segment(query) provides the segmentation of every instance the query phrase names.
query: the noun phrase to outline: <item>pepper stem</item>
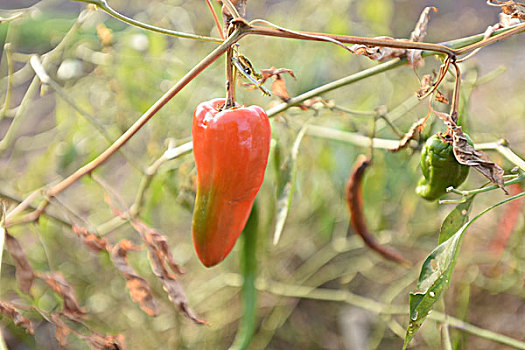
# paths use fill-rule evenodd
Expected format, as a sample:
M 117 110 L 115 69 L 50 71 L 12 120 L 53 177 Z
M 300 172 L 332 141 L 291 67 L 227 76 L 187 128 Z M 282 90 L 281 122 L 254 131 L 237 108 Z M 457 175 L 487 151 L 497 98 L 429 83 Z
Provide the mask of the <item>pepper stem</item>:
M 232 62 L 233 54 L 233 49 L 231 48 L 227 50 L 226 59 L 226 95 L 227 95 L 225 104 L 224 109 L 228 109 L 235 106 L 235 76 L 234 67 Z

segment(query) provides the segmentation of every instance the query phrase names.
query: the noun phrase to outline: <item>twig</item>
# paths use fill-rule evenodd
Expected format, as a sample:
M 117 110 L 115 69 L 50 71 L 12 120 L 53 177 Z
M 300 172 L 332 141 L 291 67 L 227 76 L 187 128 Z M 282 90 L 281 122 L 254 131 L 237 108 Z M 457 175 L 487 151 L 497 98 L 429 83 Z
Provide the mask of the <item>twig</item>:
M 407 305 L 384 304 L 376 301 L 350 292 L 346 290 L 338 290 L 322 288 L 317 288 L 299 285 L 293 285 L 260 279 L 256 280 L 256 285 L 259 290 L 280 296 L 325 301 L 340 302 L 348 304 L 367 310 L 376 314 L 407 315 L 409 309 Z M 525 343 L 516 339 L 478 327 L 435 310 L 427 317 L 437 322 L 446 322 L 448 325 L 476 336 L 502 344 L 525 350 Z M 229 274 L 226 283 L 231 286 L 240 287 L 242 279 L 239 275 Z
M 96 6 L 108 14 L 117 19 L 123 22 L 140 28 L 159 33 L 182 38 L 199 40 L 217 43 L 221 43 L 223 40 L 211 37 L 192 34 L 170 30 L 158 27 L 141 22 L 125 16 L 115 10 L 109 6 L 106 0 L 73 0 L 75 1 L 87 3 L 92 4 Z
M 12 51 L 10 43 L 6 43 L 4 47 L 6 56 L 8 72 L 7 79 L 7 86 L 5 99 L 4 104 L 0 113 L 0 120 L 2 120 L 10 108 L 11 102 L 11 95 L 13 82 L 14 66 L 12 56 Z
M 84 175 L 89 173 L 102 164 L 122 146 L 146 124 L 148 120 L 152 117 L 172 98 L 184 87 L 207 67 L 225 52 L 231 45 L 239 40 L 244 34 L 240 31 L 236 30 L 230 37 L 193 68 L 157 101 L 118 139 L 108 148 L 96 158 L 56 185 L 52 187 L 47 191 L 47 195 L 51 197 L 55 196 L 73 184 Z
M 30 60 L 30 64 L 42 83 L 47 85 L 53 89 L 59 96 L 82 116 L 92 125 L 93 125 L 108 142 L 110 144 L 114 141 L 106 131 L 104 127 L 98 122 L 96 118 L 80 107 L 74 101 L 62 88 L 59 84 L 49 77 L 40 59 L 37 55 L 33 55 Z M 127 162 L 131 164 L 136 170 L 142 171 L 141 167 L 130 157 L 128 156 L 120 148 L 119 152 Z
M 210 0 L 205 0 L 209 8 L 219 33 L 222 40 L 225 38 L 220 23 L 213 7 Z

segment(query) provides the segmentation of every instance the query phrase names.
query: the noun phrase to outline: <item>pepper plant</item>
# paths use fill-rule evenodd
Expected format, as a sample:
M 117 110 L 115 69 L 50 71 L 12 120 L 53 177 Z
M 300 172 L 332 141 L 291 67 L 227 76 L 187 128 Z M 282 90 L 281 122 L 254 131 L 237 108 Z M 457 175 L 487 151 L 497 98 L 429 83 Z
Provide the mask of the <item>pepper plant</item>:
M 100 0 L 64 0 L 0 8 L 1 75 L 0 152 L 2 167 L 0 238 L 0 300 L 1 327 L 0 350 L 23 343 L 30 348 L 158 349 L 421 348 L 525 348 L 521 314 L 514 311 L 523 307 L 523 185 L 525 166 L 523 155 L 522 47 L 525 11 L 521 2 L 491 0 L 484 4 L 446 3 L 443 9 L 387 0 L 344 2 L 299 1 L 261 2 L 243 0 L 127 2 Z

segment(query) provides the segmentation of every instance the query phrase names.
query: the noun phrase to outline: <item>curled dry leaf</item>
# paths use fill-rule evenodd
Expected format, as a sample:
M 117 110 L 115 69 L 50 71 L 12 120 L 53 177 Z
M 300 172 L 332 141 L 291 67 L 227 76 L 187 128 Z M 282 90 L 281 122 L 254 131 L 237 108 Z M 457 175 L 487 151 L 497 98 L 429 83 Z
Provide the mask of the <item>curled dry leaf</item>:
M 421 50 L 407 49 L 372 46 L 358 44 L 351 47 L 351 51 L 355 53 L 355 54 L 364 55 L 371 59 L 381 62 L 395 58 L 407 57 L 408 62 L 414 67 L 421 67 L 424 63 L 421 54 Z M 422 12 L 413 32 L 411 34 L 410 39 L 402 39 L 400 40 L 416 42 L 422 41 L 426 35 L 426 32 L 431 11 L 436 12 L 438 11 L 435 7 L 426 7 Z M 394 40 L 393 38 L 387 37 L 378 37 L 378 39 Z
M 362 181 L 365 172 L 372 160 L 362 155 L 358 157 L 347 183 L 346 190 L 346 197 L 351 216 L 350 223 L 355 232 L 360 235 L 364 242 L 367 246 L 387 259 L 404 265 L 409 266 L 410 262 L 403 258 L 399 252 L 393 248 L 386 246 L 380 245 L 368 230 L 365 219 L 363 209 Z
M 67 338 L 70 333 L 71 333 L 71 329 L 65 324 L 58 314 L 51 314 L 48 319 L 55 325 L 55 337 L 61 347 L 65 347 L 67 344 Z
M 80 338 L 87 342 L 91 349 L 102 350 L 109 350 L 107 349 L 116 350 L 125 349 L 125 340 L 123 334 L 113 335 L 109 335 L 101 334 L 94 332 L 90 335 L 77 334 L 79 338 Z
M 518 19 L 525 20 L 525 4 L 513 1 L 505 1 L 505 2 L 497 0 L 489 0 L 488 3 L 492 5 L 499 6 L 500 6 L 503 13 L 509 17 Z
M 408 145 L 409 141 L 413 139 L 418 136 L 425 126 L 425 124 L 430 115 L 430 111 L 424 118 L 420 118 L 419 120 L 412 124 L 412 125 L 409 130 L 403 137 L 400 141 L 398 147 L 391 149 L 388 150 L 392 152 L 397 152 L 403 149 Z
M 34 334 L 34 330 L 31 321 L 20 314 L 20 312 L 11 304 L 7 302 L 0 301 L 0 314 L 4 315 L 4 316 L 9 318 L 13 321 L 15 325 L 23 327 L 26 331 L 26 332 L 30 334 Z
M 129 264 L 127 260 L 127 256 L 128 252 L 138 250 L 130 241 L 124 239 L 114 246 L 111 252 L 112 259 L 115 266 L 124 276 L 127 280 L 126 285 L 129 291 L 131 297 L 134 302 L 138 303 L 141 309 L 150 316 L 154 316 L 157 315 L 157 309 L 154 301 L 152 292 L 150 287 L 146 280 L 139 276 Z
M 273 94 L 281 98 L 285 102 L 289 100 L 290 96 L 287 90 L 285 82 L 283 76 L 284 74 L 288 74 L 295 79 L 294 73 L 290 69 L 282 68 L 278 68 L 272 67 L 268 69 L 261 70 L 262 79 L 260 80 L 260 84 L 264 84 L 269 78 L 273 78 L 274 80 L 272 83 L 271 88 L 272 94 Z
M 454 125 L 452 126 L 453 138 L 453 151 L 457 161 L 461 164 L 471 166 L 486 177 L 493 183 L 498 186 L 507 194 L 509 194 L 504 187 L 504 179 L 503 181 L 504 170 L 496 164 L 490 160 L 484 152 L 474 149 L 474 147 L 469 144 L 466 137 L 459 126 Z
M 452 134 L 453 140 L 453 150 L 456 160 L 461 164 L 471 166 L 487 178 L 494 184 L 501 188 L 507 195 L 508 193 L 504 187 L 504 179 L 503 181 L 504 170 L 489 159 L 488 155 L 481 151 L 477 150 L 469 144 L 465 135 L 462 131 L 462 128 L 456 124 L 457 118 L 457 113 L 453 113 L 452 116 L 446 113 L 436 111 L 432 111 L 447 125 L 448 132 Z
M 101 238 L 94 234 L 88 232 L 87 228 L 74 225 L 72 228 L 74 233 L 78 236 L 87 247 L 91 250 L 98 253 L 99 252 L 108 249 L 108 243 L 105 238 Z
M 86 311 L 79 304 L 74 294 L 74 291 L 70 284 L 67 282 L 62 274 L 54 272 L 44 275 L 38 276 L 46 282 L 51 289 L 62 297 L 64 306 L 64 314 L 70 318 L 75 320 L 85 315 Z
M 179 310 L 182 313 L 197 324 L 206 324 L 206 321 L 200 320 L 190 308 L 184 291 L 182 287 L 174 274 L 170 272 L 169 268 L 174 272 L 179 273 L 183 272 L 175 262 L 169 249 L 166 238 L 155 230 L 149 227 L 142 222 L 136 219 L 132 221 L 133 227 L 140 233 L 142 238 L 148 249 L 148 255 L 150 259 L 152 269 L 155 275 L 159 278 L 163 285 L 163 289 L 167 292 L 170 300 Z
M 32 296 L 31 289 L 33 282 L 35 278 L 35 274 L 33 269 L 30 264 L 28 259 L 19 242 L 13 236 L 9 235 L 6 230 L 5 238 L 5 242 L 7 250 L 11 255 L 15 261 L 16 269 L 16 275 L 19 287 L 21 291 L 27 294 Z
M 200 320 L 189 307 L 188 301 L 183 289 L 176 277 L 174 273 L 183 273 L 182 269 L 176 264 L 170 251 L 166 237 L 136 218 L 132 218 L 130 222 L 135 230 L 139 233 L 148 250 L 148 254 L 153 272 L 161 280 L 164 289 L 168 294 L 170 300 L 178 308 L 180 312 L 193 321 L 198 324 L 206 324 L 206 321 Z M 128 219 L 126 215 L 114 207 L 109 197 L 110 196 L 106 196 L 106 200 L 114 213 L 124 219 Z

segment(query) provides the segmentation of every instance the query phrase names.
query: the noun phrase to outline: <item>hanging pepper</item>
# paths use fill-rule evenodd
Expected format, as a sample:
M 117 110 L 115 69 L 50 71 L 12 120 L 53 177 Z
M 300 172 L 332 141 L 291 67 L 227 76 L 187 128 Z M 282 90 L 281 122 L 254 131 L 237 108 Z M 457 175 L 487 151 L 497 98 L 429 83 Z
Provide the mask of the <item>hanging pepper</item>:
M 439 134 L 435 134 L 427 140 L 422 150 L 420 163 L 423 176 L 419 181 L 416 188 L 416 193 L 425 199 L 430 201 L 434 201 L 446 193 L 446 189 L 451 186 L 457 187 L 465 181 L 468 175 L 470 167 L 460 164 L 454 156 L 452 142 L 450 143 Z M 473 144 L 470 140 L 467 135 L 468 143 Z
M 262 184 L 269 154 L 271 135 L 269 120 L 264 110 L 257 106 L 244 107 L 238 106 L 228 109 L 221 110 L 225 103 L 225 99 L 216 99 L 199 104 L 195 111 L 192 130 L 194 155 L 197 172 L 197 195 L 193 214 L 192 231 L 194 246 L 200 260 L 206 267 L 210 267 L 222 261 L 230 252 L 246 224 L 256 196 Z

